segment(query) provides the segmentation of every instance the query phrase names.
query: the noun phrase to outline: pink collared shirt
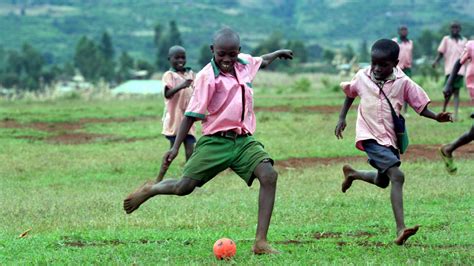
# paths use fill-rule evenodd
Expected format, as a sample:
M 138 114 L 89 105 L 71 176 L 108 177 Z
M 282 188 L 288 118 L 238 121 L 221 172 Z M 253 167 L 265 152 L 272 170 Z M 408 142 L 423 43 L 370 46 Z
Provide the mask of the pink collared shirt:
M 390 107 L 385 97 L 380 91 L 380 89 L 372 80 L 370 76 L 370 66 L 359 71 L 350 82 L 342 82 L 341 86 L 345 94 L 349 97 L 354 98 L 358 96 L 361 98 L 358 109 L 358 113 L 356 125 L 356 147 L 361 150 L 364 150 L 362 146 L 362 141 L 370 139 L 376 140 L 378 144 L 389 147 L 390 146 L 397 147 L 392 116 Z M 383 87 L 384 92 L 389 98 L 397 114 L 399 114 L 404 102 L 407 102 L 417 113 L 421 113 L 428 104 L 430 100 L 424 90 L 404 74 L 400 68 L 394 68 L 394 80 L 390 80 L 385 83 Z
M 466 65 L 467 65 L 466 72 L 466 85 L 470 94 L 471 100 L 472 101 L 474 101 L 474 40 L 471 40 L 467 42 L 465 49 L 461 57 L 460 62 L 461 64 Z
M 251 83 L 259 69 L 263 59 L 259 57 L 253 57 L 246 54 L 239 54 L 239 60 L 234 65 L 236 76 L 222 73 L 213 61 L 205 66 L 197 75 L 194 85 L 194 92 L 187 109 L 185 115 L 203 120 L 202 121 L 202 131 L 203 135 L 210 135 L 220 131 L 225 131 L 232 130 L 239 134 L 244 134 L 248 133 L 253 134 L 256 128 L 256 118 L 253 109 L 253 92 Z
M 462 53 L 467 42 L 467 39 L 463 37 L 457 40 L 453 38 L 449 36 L 444 36 L 438 48 L 438 52 L 442 53 L 445 60 L 445 75 L 450 75 L 455 63 L 460 57 Z M 457 74 L 464 75 L 465 69 L 463 65 Z
M 413 41 L 411 40 L 405 41 L 407 42 L 402 41 L 398 38 L 393 38 L 392 40 L 398 43 L 399 47 L 400 47 L 398 68 L 399 67 L 402 69 L 411 68 L 412 66 L 412 59 L 413 45 Z
M 166 136 L 176 136 L 181 122 L 184 117 L 184 113 L 190 100 L 193 90 L 191 86 L 181 90 L 176 93 L 169 99 L 164 96 L 165 105 L 164 112 L 162 120 L 163 126 L 162 134 Z M 188 70 L 183 73 L 177 72 L 173 70 L 169 70 L 163 74 L 162 81 L 164 85 L 171 89 L 177 86 L 182 83 L 187 79 L 191 79 L 194 80 L 195 76 L 194 72 L 192 70 Z M 196 134 L 195 133 L 194 125 L 190 130 L 188 134 L 192 135 Z

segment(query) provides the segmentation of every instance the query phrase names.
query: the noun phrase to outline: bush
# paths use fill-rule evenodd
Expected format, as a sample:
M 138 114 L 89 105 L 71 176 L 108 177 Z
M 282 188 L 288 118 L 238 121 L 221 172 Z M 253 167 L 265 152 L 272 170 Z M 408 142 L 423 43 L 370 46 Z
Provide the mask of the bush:
M 311 86 L 312 85 L 310 80 L 304 76 L 296 81 L 292 87 L 293 91 L 296 92 L 307 92 L 310 90 Z

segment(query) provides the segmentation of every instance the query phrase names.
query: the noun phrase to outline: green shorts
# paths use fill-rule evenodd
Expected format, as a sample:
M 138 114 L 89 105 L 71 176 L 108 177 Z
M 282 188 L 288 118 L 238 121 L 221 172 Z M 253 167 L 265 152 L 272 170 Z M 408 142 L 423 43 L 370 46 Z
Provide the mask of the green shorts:
M 463 87 L 464 83 L 464 76 L 460 75 L 457 74 L 454 80 L 452 85 L 454 90 L 459 90 Z M 444 84 L 446 85 L 447 82 L 450 76 L 451 75 L 446 75 Z
M 406 69 L 402 69 L 402 70 L 407 76 L 411 78 L 412 76 L 412 72 L 411 68 L 404 68 Z
M 192 179 L 201 181 L 197 186 L 201 186 L 229 167 L 246 182 L 250 187 L 255 177 L 253 173 L 256 167 L 264 160 L 269 160 L 273 165 L 273 161 L 265 150 L 263 144 L 259 142 L 252 136 L 241 136 L 234 139 L 218 136 L 202 136 L 198 141 L 192 155 L 184 166 L 183 176 Z

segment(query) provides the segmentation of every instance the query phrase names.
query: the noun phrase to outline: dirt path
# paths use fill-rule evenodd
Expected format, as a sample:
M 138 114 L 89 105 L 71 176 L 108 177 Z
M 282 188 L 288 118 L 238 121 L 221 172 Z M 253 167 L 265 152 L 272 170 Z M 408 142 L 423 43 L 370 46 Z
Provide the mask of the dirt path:
M 323 114 L 330 113 L 335 113 L 340 112 L 341 106 L 335 105 L 324 105 L 312 106 L 294 107 L 283 105 L 279 106 L 257 107 L 254 108 L 256 112 L 310 112 L 325 113 Z M 474 105 L 468 101 L 464 101 L 460 103 L 460 107 L 473 107 Z M 439 101 L 434 101 L 429 105 L 438 107 L 443 106 L 443 102 Z M 353 105 L 350 110 L 357 110 L 358 105 Z
M 284 160 L 280 160 L 276 161 L 276 166 L 279 167 L 289 169 L 296 168 L 294 169 L 309 167 L 319 165 L 327 165 L 349 163 L 355 161 L 362 161 L 366 160 L 366 156 L 347 156 L 343 157 L 326 158 L 324 157 L 320 158 L 316 157 L 296 158 L 292 158 Z M 402 160 L 416 161 L 419 160 L 434 160 L 439 161 L 440 159 L 438 152 L 439 145 L 411 145 L 408 149 L 407 154 L 402 155 Z M 455 152 L 455 156 L 459 158 L 463 158 L 474 159 L 474 145 L 468 145 L 461 148 Z

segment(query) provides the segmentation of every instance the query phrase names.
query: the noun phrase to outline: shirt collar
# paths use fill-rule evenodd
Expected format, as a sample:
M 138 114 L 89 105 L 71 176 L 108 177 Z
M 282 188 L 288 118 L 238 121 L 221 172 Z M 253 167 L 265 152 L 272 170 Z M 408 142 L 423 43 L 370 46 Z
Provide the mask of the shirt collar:
M 184 67 L 184 71 L 185 73 L 190 71 L 192 69 L 189 67 Z M 170 67 L 169 71 L 174 72 L 178 72 L 175 68 L 171 67 Z
M 370 71 L 370 77 L 373 82 L 380 86 L 381 85 L 385 84 L 388 81 L 395 81 L 397 77 L 396 78 L 395 72 L 398 69 L 394 68 L 391 74 L 384 80 L 377 80 L 374 75 L 372 71 Z
M 215 77 L 217 78 L 221 73 L 219 68 L 215 62 L 214 58 L 211 59 L 211 64 L 214 74 Z M 237 63 L 239 63 L 243 65 L 247 65 L 249 63 L 246 60 L 239 57 L 237 59 Z

